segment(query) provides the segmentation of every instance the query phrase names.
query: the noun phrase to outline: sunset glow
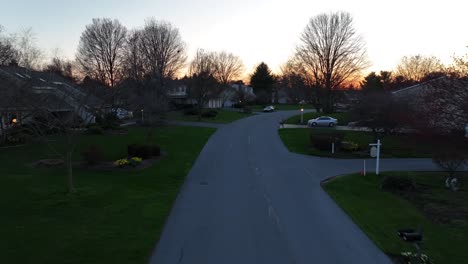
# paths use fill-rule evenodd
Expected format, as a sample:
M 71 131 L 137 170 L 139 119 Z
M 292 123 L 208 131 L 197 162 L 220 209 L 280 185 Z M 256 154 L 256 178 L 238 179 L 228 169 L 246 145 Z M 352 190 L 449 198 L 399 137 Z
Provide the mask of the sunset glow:
M 368 70 L 393 70 L 402 56 L 415 54 L 432 55 L 438 57 L 446 64 L 450 63 L 452 54 L 461 55 L 467 52 L 468 39 L 466 13 L 466 4 L 462 1 L 453 0 L 443 1 L 394 1 L 383 4 L 364 1 L 307 1 L 303 0 L 277 1 L 260 0 L 256 1 L 239 0 L 234 2 L 209 0 L 189 1 L 176 0 L 172 1 L 152 1 L 148 0 L 126 1 L 118 1 L 104 0 L 99 2 L 88 0 L 72 2 L 68 1 L 50 0 L 46 1 L 15 1 L 2 4 L 1 23 L 10 34 L 23 28 L 32 27 L 36 35 L 39 46 L 49 57 L 54 49 L 59 48 L 63 56 L 72 59 L 75 55 L 80 35 L 94 17 L 107 17 L 119 19 L 128 29 L 143 27 L 145 18 L 152 17 L 170 22 L 178 28 L 189 49 L 190 58 L 198 47 L 209 50 L 225 50 L 240 56 L 244 62 L 249 73 L 258 62 L 265 61 L 275 71 L 292 55 L 301 33 L 310 18 L 320 13 L 334 11 L 346 11 L 351 13 L 355 22 L 355 28 L 364 38 L 367 43 L 368 54 L 372 65 Z

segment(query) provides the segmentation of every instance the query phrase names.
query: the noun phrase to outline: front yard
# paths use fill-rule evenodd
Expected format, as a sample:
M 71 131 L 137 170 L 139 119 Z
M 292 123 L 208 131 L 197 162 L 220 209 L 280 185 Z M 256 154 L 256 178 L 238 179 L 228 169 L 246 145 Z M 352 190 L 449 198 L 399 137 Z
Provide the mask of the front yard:
M 453 192 L 443 187 L 445 176 L 441 173 L 396 172 L 394 173 L 385 173 L 380 176 L 372 175 L 362 176 L 357 174 L 340 177 L 324 185 L 324 188 L 335 201 L 383 251 L 392 256 L 398 255 L 402 252 L 408 251 L 417 252 L 413 246 L 397 237 L 396 230 L 404 228 L 422 228 L 423 234 L 423 253 L 428 255 L 435 263 L 468 263 L 468 253 L 466 249 L 468 244 L 468 189 L 468 173 L 464 172 L 460 179 L 462 188 L 457 192 Z M 416 188 L 412 190 L 408 190 L 392 192 L 381 190 L 382 179 L 387 176 L 403 177 L 415 182 Z
M 78 167 L 74 170 L 75 182 L 78 192 L 74 194 L 65 194 L 65 168 L 34 168 L 30 166 L 33 161 L 50 157 L 50 150 L 39 144 L 0 149 L 0 207 L 2 211 L 0 222 L 2 227 L 0 247 L 0 263 L 143 263 L 147 262 L 186 175 L 206 142 L 215 130 L 210 128 L 178 127 L 156 128 L 153 143 L 158 144 L 166 154 L 151 167 L 143 170 L 101 171 Z M 75 153 L 74 160 L 79 161 L 81 149 L 90 144 L 95 144 L 103 150 L 105 159 L 111 161 L 125 157 L 127 153 L 127 145 L 133 143 L 145 143 L 145 128 L 130 128 L 127 135 L 83 135 L 78 138 L 79 148 Z
M 283 142 L 289 150 L 289 151 L 307 155 L 341 158 L 362 158 L 369 157 L 369 143 L 375 143 L 372 132 L 350 131 L 338 131 L 334 129 L 326 128 L 293 128 L 291 129 L 280 129 L 279 134 Z M 397 158 L 424 157 L 431 158 L 432 146 L 418 140 L 410 135 L 391 135 L 383 137 L 382 142 L 381 156 L 385 158 Z M 343 151 L 338 149 L 333 155 L 331 152 L 331 145 L 329 150 L 325 151 L 315 148 L 311 143 L 310 136 L 327 134 L 334 131 L 339 132 L 344 134 L 344 141 L 348 141 L 353 142 L 359 145 L 359 150 L 355 151 Z

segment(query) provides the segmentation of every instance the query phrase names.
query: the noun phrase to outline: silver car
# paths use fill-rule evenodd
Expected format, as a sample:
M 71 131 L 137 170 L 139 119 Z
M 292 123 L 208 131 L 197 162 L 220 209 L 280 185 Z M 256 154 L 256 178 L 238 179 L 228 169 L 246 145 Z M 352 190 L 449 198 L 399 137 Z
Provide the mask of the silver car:
M 275 107 L 273 106 L 268 106 L 264 108 L 263 111 L 264 112 L 271 112 L 275 111 Z
M 327 126 L 332 127 L 338 124 L 338 120 L 334 118 L 326 116 L 322 116 L 317 118 L 309 120 L 308 121 L 307 125 L 311 127 L 314 126 Z

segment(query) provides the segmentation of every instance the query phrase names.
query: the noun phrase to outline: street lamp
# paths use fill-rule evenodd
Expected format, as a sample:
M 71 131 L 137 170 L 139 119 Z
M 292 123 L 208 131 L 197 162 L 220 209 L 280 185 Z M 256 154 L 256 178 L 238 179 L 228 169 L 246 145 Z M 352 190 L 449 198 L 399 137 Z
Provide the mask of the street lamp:
M 144 122 L 144 109 L 141 109 L 141 115 L 142 125 Z
M 301 124 L 303 124 L 303 116 L 304 110 L 302 107 L 300 111 L 301 111 Z

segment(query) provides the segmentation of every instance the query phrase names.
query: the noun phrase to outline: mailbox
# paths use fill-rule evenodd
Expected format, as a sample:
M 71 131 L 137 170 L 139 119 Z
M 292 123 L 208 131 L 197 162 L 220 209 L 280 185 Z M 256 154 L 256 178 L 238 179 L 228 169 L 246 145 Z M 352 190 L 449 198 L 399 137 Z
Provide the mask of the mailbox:
M 405 241 L 414 243 L 421 242 L 423 237 L 421 233 L 419 232 L 417 232 L 413 229 L 402 229 L 397 231 L 397 235 Z

